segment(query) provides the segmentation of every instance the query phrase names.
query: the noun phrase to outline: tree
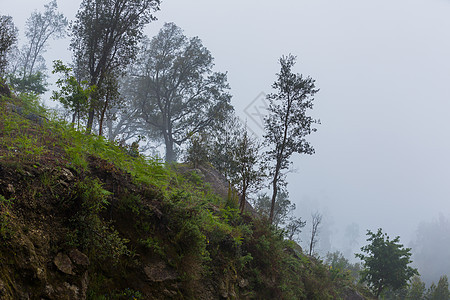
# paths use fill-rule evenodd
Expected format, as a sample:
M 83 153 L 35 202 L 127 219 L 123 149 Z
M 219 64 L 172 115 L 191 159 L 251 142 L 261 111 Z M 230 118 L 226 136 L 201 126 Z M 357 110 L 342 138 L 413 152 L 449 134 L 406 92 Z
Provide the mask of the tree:
M 450 294 L 448 281 L 448 277 L 446 275 L 442 275 L 444 276 L 441 276 L 437 285 L 432 284 L 427 294 L 426 300 L 446 300 L 450 299 Z
M 60 91 L 53 91 L 52 99 L 60 102 L 66 110 L 72 114 L 72 124 L 77 123 L 79 129 L 81 118 L 87 114 L 88 108 L 88 101 L 89 97 L 95 90 L 95 86 L 89 86 L 87 81 L 78 82 L 78 81 L 73 74 L 73 70 L 65 65 L 59 60 L 54 61 L 54 68 L 52 72 L 53 74 L 57 73 L 61 73 L 62 77 L 56 81 L 56 85 L 59 87 Z
M 207 163 L 209 154 L 209 148 L 206 134 L 197 133 L 191 137 L 189 146 L 187 150 L 187 161 L 191 163 L 194 168 L 198 168 L 202 163 Z
M 232 114 L 212 128 L 208 136 L 209 150 L 209 161 L 214 167 L 216 169 L 227 178 L 230 183 L 236 179 L 236 171 L 238 168 L 237 163 L 232 153 L 237 144 L 237 141 L 244 130 L 242 123 L 235 115 Z
M 240 209 L 243 213 L 246 205 L 249 192 L 254 191 L 262 181 L 264 174 L 263 168 L 261 168 L 259 163 L 260 157 L 261 144 L 253 137 L 251 137 L 245 127 L 244 127 L 237 138 L 235 147 L 232 150 L 232 155 L 237 167 L 236 171 L 234 172 L 233 181 L 239 188 L 238 189 L 240 193 Z
M 68 22 L 62 13 L 58 13 L 56 0 L 53 0 L 44 6 L 45 10 L 43 13 L 35 11 L 31 15 L 26 22 L 26 31 L 27 43 L 24 44 L 17 59 L 19 60 L 11 71 L 10 78 L 10 82 L 15 89 L 21 92 L 33 92 L 40 95 L 46 91 L 45 74 L 44 76 L 45 66 L 45 61 L 42 56 L 48 46 L 48 41 L 51 37 L 55 39 L 65 37 Z
M 346 275 L 351 277 L 349 279 L 356 283 L 357 279 L 359 276 L 360 267 L 359 263 L 351 264 L 348 259 L 346 259 L 342 253 L 338 251 L 333 252 L 327 252 L 325 259 L 325 263 L 331 267 L 332 273 L 337 275 L 339 274 Z
M 311 236 L 309 246 L 309 255 L 311 255 L 314 253 L 314 249 L 316 244 L 318 240 L 318 235 L 320 227 L 320 225 L 322 221 L 322 215 L 318 212 L 316 212 L 311 215 L 312 219 Z
M 159 9 L 160 0 L 83 0 L 76 16 L 76 21 L 71 25 L 72 33 L 72 41 L 70 46 L 74 53 L 76 72 L 79 78 L 88 81 L 90 86 L 97 86 L 97 92 L 92 94 L 90 100 L 86 132 L 91 132 L 93 124 L 95 113 L 100 111 L 104 114 L 106 110 L 101 110 L 105 103 L 101 103 L 109 89 L 115 85 L 107 87 L 108 83 L 114 83 L 118 76 L 122 74 L 125 69 L 136 56 L 138 42 L 142 37 L 143 26 L 155 19 L 151 12 Z
M 156 36 L 151 40 L 144 43 L 141 67 L 137 75 L 136 82 L 138 88 L 136 96 L 142 118 L 146 123 L 150 131 L 159 132 L 159 138 L 164 140 L 166 153 L 165 158 L 168 163 L 176 160 L 176 148 L 184 143 L 194 134 L 200 132 L 206 132 L 216 123 L 220 123 L 232 109 L 230 102 L 231 95 L 227 92 L 229 88 L 225 73 L 213 72 L 213 58 L 211 54 L 202 44 L 198 37 L 188 38 L 183 34 L 182 30 L 173 23 L 166 23 Z
M 286 226 L 285 229 L 286 233 L 286 237 L 290 240 L 294 240 L 295 241 L 300 242 L 300 238 L 299 237 L 302 230 L 306 225 L 306 221 L 302 221 L 300 217 L 293 217 L 295 216 L 291 217 L 289 222 Z
M 139 108 L 133 103 L 134 99 L 132 96 L 136 87 L 130 76 L 124 76 L 119 79 L 119 93 L 121 98 L 126 99 L 126 101 L 115 101 L 110 105 L 108 107 L 106 113 L 106 135 L 110 141 L 119 141 L 122 143 L 133 140 L 146 141 L 148 142 L 144 145 L 140 144 L 142 151 L 148 151 L 152 146 L 156 148 L 161 145 L 150 145 L 151 140 L 145 138 L 146 134 L 148 133 L 145 128 L 145 124 L 139 116 Z M 131 74 L 133 72 L 132 65 L 130 65 L 126 72 Z
M 411 245 L 414 249 L 413 259 L 416 266 L 421 270 L 421 276 L 424 281 L 429 283 L 444 274 L 450 277 L 450 219 L 441 214 L 433 220 L 421 222 L 417 228 L 416 232 L 416 236 L 413 240 Z
M 399 236 L 390 241 L 390 237 L 379 228 L 376 234 L 368 230 L 367 235 L 367 241 L 371 243 L 362 247 L 361 251 L 367 254 L 359 253 L 355 255 L 363 261 L 363 269 L 361 272 L 361 281 L 366 282 L 370 288 L 378 298 L 383 291 L 388 288 L 392 289 L 393 291 L 398 290 L 406 286 L 408 282 L 414 275 L 418 275 L 417 269 L 408 266 L 412 261 L 410 260 L 411 252 L 411 248 L 404 248 L 402 244 L 399 244 Z
M 411 281 L 407 296 L 407 299 L 412 300 L 420 300 L 424 299 L 425 288 L 425 284 L 421 279 L 419 276 L 414 276 Z
M 0 78 L 3 77 L 8 63 L 7 59 L 7 55 L 16 41 L 17 41 L 17 29 L 13 22 L 12 17 L 2 15 L 0 18 Z
M 307 111 L 313 108 L 313 97 L 318 90 L 315 87 L 315 81 L 309 77 L 303 78 L 303 75 L 292 73 L 292 68 L 295 64 L 296 57 L 291 55 L 280 57 L 281 72 L 277 74 L 277 79 L 271 87 L 278 92 L 267 95 L 269 102 L 269 114 L 265 119 L 264 127 L 266 132 L 264 136 L 267 146 L 273 146 L 267 152 L 268 159 L 274 162 L 270 174 L 272 182 L 272 203 L 269 220 L 271 223 L 273 220 L 275 205 L 278 191 L 281 185 L 285 184 L 283 170 L 287 170 L 290 164 L 289 159 L 293 153 L 306 154 L 313 154 L 315 149 L 306 141 L 305 137 L 316 130 L 312 125 L 320 122 L 307 115 Z
M 285 190 L 283 190 L 278 193 L 274 208 L 273 220 L 271 223 L 276 229 L 285 224 L 286 224 L 289 219 L 289 217 L 295 209 L 295 204 L 291 203 L 288 192 Z M 271 198 L 266 194 L 259 194 L 254 204 L 255 210 L 262 215 L 268 217 L 270 216 L 271 208 Z

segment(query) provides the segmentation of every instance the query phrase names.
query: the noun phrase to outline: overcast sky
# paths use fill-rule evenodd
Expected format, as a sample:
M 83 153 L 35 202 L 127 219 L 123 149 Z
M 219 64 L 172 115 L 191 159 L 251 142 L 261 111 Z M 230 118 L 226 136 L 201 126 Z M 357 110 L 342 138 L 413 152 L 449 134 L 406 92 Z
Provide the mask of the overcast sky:
M 289 176 L 289 189 L 291 200 L 297 204 L 298 214 L 309 221 L 310 211 L 317 209 L 324 213 L 328 224 L 333 225 L 331 242 L 334 247 L 341 247 L 341 236 L 346 226 L 354 222 L 358 224 L 363 238 L 366 229 L 375 230 L 381 226 L 390 236 L 400 235 L 405 244 L 413 237 L 419 221 L 437 218 L 440 213 L 450 216 L 450 135 L 450 17 L 450 0 L 379 0 L 375 1 L 347 0 L 303 0 L 257 1 L 165 0 L 156 15 L 160 20 L 149 25 L 146 31 L 150 36 L 155 35 L 164 22 L 174 22 L 184 30 L 187 36 L 199 36 L 215 58 L 217 71 L 227 71 L 234 105 L 239 116 L 247 118 L 249 127 L 258 132 L 258 118 L 249 118 L 254 109 L 264 105 L 263 98 L 257 95 L 271 92 L 271 85 L 279 68 L 277 61 L 281 55 L 291 53 L 298 56 L 296 71 L 314 78 L 320 90 L 316 97 L 313 115 L 322 121 L 317 132 L 309 138 L 316 150 L 315 156 L 294 157 L 294 166 L 298 171 Z M 22 34 L 25 21 L 33 9 L 41 9 L 46 1 L 36 0 L 1 0 L 0 13 L 12 15 Z M 51 47 L 46 56 L 48 66 L 53 59 L 71 60 L 67 42 L 51 42 Z M 58 1 L 61 11 L 72 20 L 81 1 Z

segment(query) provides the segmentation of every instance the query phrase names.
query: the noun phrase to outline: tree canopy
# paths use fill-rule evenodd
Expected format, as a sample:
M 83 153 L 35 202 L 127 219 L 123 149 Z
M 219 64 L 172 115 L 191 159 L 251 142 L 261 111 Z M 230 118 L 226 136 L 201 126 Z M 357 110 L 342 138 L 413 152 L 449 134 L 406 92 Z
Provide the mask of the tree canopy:
M 279 187 L 284 181 L 284 174 L 282 172 L 288 168 L 290 164 L 290 158 L 293 153 L 306 154 L 314 154 L 314 148 L 306 141 L 305 137 L 316 130 L 313 125 L 319 122 L 307 114 L 308 110 L 313 109 L 313 104 L 314 96 L 318 91 L 315 86 L 315 81 L 309 77 L 304 78 L 303 76 L 292 71 L 293 66 L 295 65 L 296 57 L 292 55 L 280 57 L 281 70 L 277 75 L 277 80 L 273 83 L 272 88 L 277 91 L 266 96 L 269 101 L 269 114 L 265 119 L 265 139 L 266 143 L 270 148 L 267 152 L 267 156 L 269 160 L 274 162 L 274 166 L 271 168 L 270 175 L 272 179 L 272 203 L 269 220 L 273 222 L 275 204 Z
M 418 271 L 410 266 L 411 248 L 404 248 L 402 244 L 399 244 L 400 237 L 398 236 L 391 241 L 389 236 L 380 229 L 375 234 L 368 229 L 367 235 L 369 244 L 361 248 L 362 252 L 355 255 L 363 261 L 363 269 L 361 272 L 361 281 L 366 282 L 377 297 L 386 289 L 389 288 L 395 291 L 406 286 L 408 282 L 414 275 L 418 275 Z
M 149 130 L 159 132 L 157 139 L 163 139 L 166 150 L 165 160 L 169 162 L 176 160 L 176 148 L 186 142 L 193 134 L 207 130 L 227 116 L 228 112 L 233 110 L 230 104 L 231 97 L 227 90 L 229 89 L 226 74 L 219 72 L 213 72 L 213 58 L 211 54 L 198 37 L 187 38 L 181 29 L 173 23 L 166 23 L 157 35 L 153 39 L 145 41 L 136 76 L 136 102 L 140 110 L 140 116 L 148 126 Z
M 87 124 L 87 132 L 91 131 L 93 124 L 95 112 L 100 110 L 106 104 L 101 102 L 107 96 L 108 91 L 118 81 L 111 78 L 120 75 L 135 57 L 138 49 L 137 45 L 142 36 L 142 29 L 146 24 L 155 19 L 151 12 L 159 9 L 159 0 L 83 0 L 75 21 L 71 24 L 72 34 L 71 50 L 73 50 L 75 59 L 75 69 L 78 78 L 88 81 L 91 86 L 97 86 L 97 92 L 90 96 L 90 105 Z M 111 87 L 107 85 L 113 83 Z
M 17 29 L 13 22 L 12 17 L 2 15 L 0 18 L 0 77 L 4 75 L 8 62 L 6 57 L 8 53 L 11 49 L 14 44 L 17 40 Z

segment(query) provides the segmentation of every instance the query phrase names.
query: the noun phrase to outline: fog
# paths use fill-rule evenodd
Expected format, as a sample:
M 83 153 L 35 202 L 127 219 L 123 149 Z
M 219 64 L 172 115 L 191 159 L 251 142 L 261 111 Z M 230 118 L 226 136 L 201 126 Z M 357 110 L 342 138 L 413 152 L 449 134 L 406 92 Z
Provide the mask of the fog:
M 150 36 L 155 35 L 164 22 L 174 22 L 184 30 L 187 36 L 199 36 L 215 58 L 216 70 L 227 71 L 236 112 L 257 135 L 261 135 L 261 121 L 257 114 L 263 112 L 264 93 L 271 93 L 271 85 L 279 68 L 277 60 L 281 55 L 291 53 L 298 56 L 296 71 L 314 78 L 320 90 L 316 97 L 313 115 L 321 120 L 317 133 L 308 138 L 317 151 L 313 156 L 294 156 L 293 172 L 288 176 L 290 198 L 297 206 L 297 214 L 309 222 L 311 212 L 320 211 L 324 217 L 318 248 L 322 254 L 337 249 L 348 255 L 358 249 L 364 242 L 366 229 L 374 231 L 380 227 L 392 237 L 399 235 L 403 244 L 413 247 L 414 256 L 438 260 L 443 256 L 424 256 L 420 236 L 430 224 L 447 224 L 450 213 L 450 161 L 449 157 L 450 149 L 450 30 L 450 1 L 433 0 L 362 1 L 358 0 L 246 1 L 175 0 L 164 1 L 156 15 L 159 20 L 150 24 L 145 31 Z M 22 35 L 26 19 L 34 9 L 41 9 L 46 1 L 38 0 L 2 1 L 0 13 L 12 15 Z M 49 51 L 45 55 L 48 67 L 55 58 L 69 62 L 68 40 L 51 42 Z M 81 1 L 58 1 L 59 7 L 68 19 L 73 19 Z M 443 237 L 436 247 L 450 248 L 449 231 L 442 230 Z M 436 282 L 441 274 L 432 274 L 423 268 L 418 270 Z M 351 231 L 356 242 L 350 243 Z M 309 229 L 305 228 L 304 243 Z

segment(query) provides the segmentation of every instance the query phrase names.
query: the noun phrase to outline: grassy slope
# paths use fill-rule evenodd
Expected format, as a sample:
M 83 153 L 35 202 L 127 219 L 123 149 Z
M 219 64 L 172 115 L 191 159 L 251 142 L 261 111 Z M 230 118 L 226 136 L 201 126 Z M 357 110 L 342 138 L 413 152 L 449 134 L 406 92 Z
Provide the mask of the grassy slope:
M 256 220 L 238 213 L 234 199 L 222 199 L 209 190 L 195 174 L 185 177 L 158 161 L 129 155 L 128 150 L 108 142 L 101 138 L 82 134 L 63 123 L 55 121 L 35 122 L 31 114 L 44 114 L 43 110 L 31 99 L 4 98 L 0 101 L 0 295 L 2 299 L 38 298 L 53 299 L 170 299 L 178 298 L 193 299 L 339 299 L 354 287 L 345 273 L 332 272 L 321 262 L 303 255 L 296 244 L 283 238 L 282 234 L 273 230 L 262 220 Z M 89 257 L 89 265 L 80 264 L 71 254 L 75 248 Z M 71 257 L 67 264 L 72 270 L 62 268 L 57 257 Z M 8 102 L 24 108 L 19 115 Z

